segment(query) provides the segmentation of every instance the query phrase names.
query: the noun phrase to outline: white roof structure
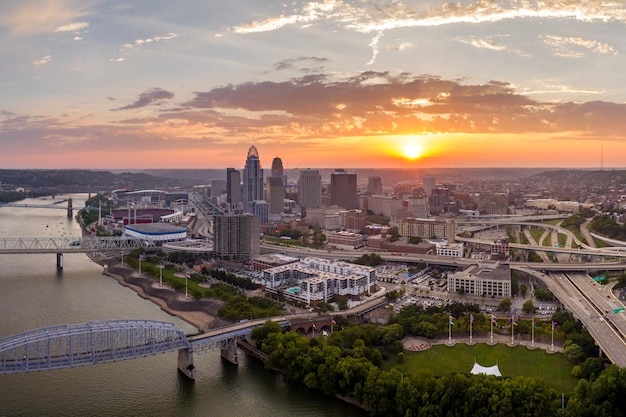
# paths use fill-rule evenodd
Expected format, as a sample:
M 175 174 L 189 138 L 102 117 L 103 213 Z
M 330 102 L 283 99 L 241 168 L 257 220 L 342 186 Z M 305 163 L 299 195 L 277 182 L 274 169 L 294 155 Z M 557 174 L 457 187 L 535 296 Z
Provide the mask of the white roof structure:
M 502 376 L 502 375 L 497 364 L 490 367 L 485 367 L 475 362 L 473 367 L 471 371 L 470 372 L 475 375 L 478 374 L 482 374 L 498 376 Z

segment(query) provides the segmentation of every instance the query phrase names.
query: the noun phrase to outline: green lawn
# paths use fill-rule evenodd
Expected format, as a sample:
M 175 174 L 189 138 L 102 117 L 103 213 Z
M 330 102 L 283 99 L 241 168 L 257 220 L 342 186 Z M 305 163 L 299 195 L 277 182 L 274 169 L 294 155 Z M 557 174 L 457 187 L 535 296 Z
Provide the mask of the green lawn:
M 542 349 L 529 350 L 524 346 L 509 347 L 503 343 L 492 346 L 482 343 L 471 346 L 461 343 L 453 346 L 435 345 L 429 349 L 421 352 L 411 352 L 405 351 L 405 362 L 401 364 L 391 364 L 396 366 L 405 374 L 419 374 L 424 372 L 440 375 L 452 372 L 463 373 L 469 373 L 475 361 L 484 366 L 492 366 L 497 363 L 503 376 L 515 377 L 519 376 L 543 378 L 548 384 L 558 392 L 572 392 L 578 380 L 571 375 L 572 365 L 561 353 L 549 354 Z

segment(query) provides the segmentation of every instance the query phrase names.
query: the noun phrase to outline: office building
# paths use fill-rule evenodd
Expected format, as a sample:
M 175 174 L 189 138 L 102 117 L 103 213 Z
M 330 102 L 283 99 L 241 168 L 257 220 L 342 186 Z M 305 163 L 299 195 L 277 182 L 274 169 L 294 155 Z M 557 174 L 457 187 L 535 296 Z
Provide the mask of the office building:
M 227 168 L 227 177 L 226 181 L 227 195 L 227 203 L 229 203 L 232 209 L 240 206 L 243 200 L 242 192 L 241 177 L 241 172 L 233 168 Z
M 455 221 L 452 219 L 448 219 L 440 220 L 431 218 L 427 219 L 409 218 L 405 219 L 401 219 L 398 228 L 399 234 L 404 237 L 409 237 L 416 236 L 425 239 L 435 238 L 440 239 L 446 239 L 450 242 L 454 243 L 456 234 Z
M 247 261 L 260 255 L 260 226 L 258 217 L 248 214 L 240 215 L 223 215 L 214 217 L 214 251 L 216 257 L 222 259 Z
M 283 178 L 277 177 L 272 176 L 267 178 L 266 200 L 268 201 L 269 205 L 269 215 L 279 215 L 283 212 L 284 206 L 285 186 L 284 188 Z
M 509 265 L 496 262 L 483 261 L 477 265 L 473 265 L 461 271 L 449 273 L 447 277 L 448 285 L 448 292 L 455 293 L 471 294 L 477 296 L 489 296 L 507 298 L 511 298 L 511 271 Z
M 383 186 L 382 182 L 381 177 L 375 176 L 368 178 L 368 192 L 370 195 L 383 194 Z
M 348 172 L 342 169 L 338 169 L 331 174 L 330 195 L 330 205 L 336 205 L 345 209 L 354 209 L 358 208 L 357 193 L 357 177 L 356 173 Z
M 435 177 L 433 176 L 423 176 L 422 180 L 423 186 L 423 188 L 427 195 L 430 196 L 435 188 Z
M 321 193 L 322 195 L 321 177 L 318 170 L 306 169 L 301 171 L 300 172 L 300 177 L 298 181 L 298 202 L 301 207 L 310 208 L 317 208 L 321 206 Z
M 253 144 L 249 149 L 243 172 L 243 199 L 244 211 L 248 213 L 252 213 L 252 202 L 255 201 L 264 199 L 263 190 L 263 172 L 261 166 L 258 152 L 255 146 Z

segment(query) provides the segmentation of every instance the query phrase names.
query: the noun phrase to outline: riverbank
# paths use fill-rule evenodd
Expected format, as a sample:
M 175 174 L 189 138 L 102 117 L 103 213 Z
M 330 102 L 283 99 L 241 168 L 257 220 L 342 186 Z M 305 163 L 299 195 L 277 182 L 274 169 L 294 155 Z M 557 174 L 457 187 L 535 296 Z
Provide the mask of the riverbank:
M 202 332 L 223 325 L 223 321 L 218 318 L 218 312 L 224 303 L 218 300 L 198 300 L 191 298 L 186 299 L 184 295 L 177 292 L 165 284 L 162 286 L 152 278 L 140 275 L 135 270 L 110 259 L 106 261 L 94 261 L 104 267 L 103 274 L 116 279 L 120 284 L 133 290 L 141 297 L 154 303 L 171 315 L 182 319 Z

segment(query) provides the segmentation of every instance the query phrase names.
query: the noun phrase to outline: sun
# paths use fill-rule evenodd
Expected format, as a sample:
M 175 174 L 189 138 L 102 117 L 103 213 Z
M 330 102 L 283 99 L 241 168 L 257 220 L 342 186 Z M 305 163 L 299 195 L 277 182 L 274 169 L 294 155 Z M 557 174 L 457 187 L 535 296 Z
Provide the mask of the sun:
M 404 156 L 408 159 L 413 160 L 417 159 L 418 158 L 422 155 L 423 151 L 423 150 L 419 145 L 413 144 L 408 144 L 404 146 L 403 151 Z

